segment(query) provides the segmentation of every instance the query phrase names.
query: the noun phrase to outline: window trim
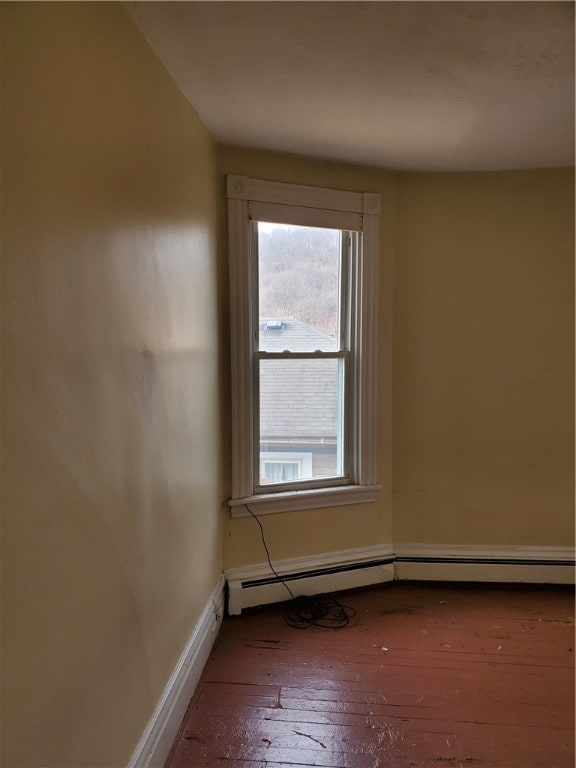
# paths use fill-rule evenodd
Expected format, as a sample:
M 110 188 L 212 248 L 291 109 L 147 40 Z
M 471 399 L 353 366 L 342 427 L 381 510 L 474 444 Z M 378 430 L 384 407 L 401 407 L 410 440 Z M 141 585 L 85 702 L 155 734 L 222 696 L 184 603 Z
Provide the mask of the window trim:
M 378 490 L 376 457 L 377 407 L 377 279 L 379 252 L 380 194 L 368 192 L 351 192 L 252 179 L 247 177 L 227 175 L 230 273 L 232 420 L 232 498 L 227 500 L 233 517 L 249 515 L 246 505 L 260 514 L 374 501 Z M 320 488 L 254 493 L 253 471 L 255 411 L 253 373 L 254 346 L 258 331 L 252 310 L 256 297 L 250 246 L 250 203 L 269 204 L 272 211 L 279 206 L 295 207 L 295 218 L 291 218 L 288 207 L 277 210 L 295 225 L 304 219 L 309 226 L 330 220 L 336 228 L 363 231 L 362 257 L 357 259 L 356 276 L 357 286 L 352 297 L 356 355 L 352 365 L 351 419 L 352 423 L 349 479 L 335 484 L 328 482 Z

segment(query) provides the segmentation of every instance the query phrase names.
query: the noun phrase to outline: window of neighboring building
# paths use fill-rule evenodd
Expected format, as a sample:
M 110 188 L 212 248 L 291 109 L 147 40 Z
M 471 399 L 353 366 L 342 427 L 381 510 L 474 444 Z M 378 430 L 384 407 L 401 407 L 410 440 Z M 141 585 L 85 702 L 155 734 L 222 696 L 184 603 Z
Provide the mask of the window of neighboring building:
M 379 196 L 371 193 L 353 193 L 260 181 L 244 177 L 228 176 L 231 292 L 233 445 L 233 497 L 229 502 L 234 514 L 245 514 L 244 504 L 264 512 L 374 500 L 376 491 L 376 309 L 379 208 Z
M 312 454 L 308 453 L 292 451 L 285 451 L 279 450 L 260 451 L 260 470 L 259 485 L 291 482 L 312 477 Z

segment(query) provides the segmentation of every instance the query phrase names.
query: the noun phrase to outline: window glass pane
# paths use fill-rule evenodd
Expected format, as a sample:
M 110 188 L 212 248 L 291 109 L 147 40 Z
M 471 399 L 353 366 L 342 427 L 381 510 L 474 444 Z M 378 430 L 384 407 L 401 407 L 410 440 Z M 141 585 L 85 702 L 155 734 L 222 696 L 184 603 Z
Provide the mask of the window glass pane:
M 340 298 L 340 230 L 259 222 L 257 226 L 258 237 L 259 287 L 259 317 L 260 349 L 264 351 L 333 351 L 338 349 Z
M 343 476 L 343 424 L 342 413 L 344 360 L 339 359 L 260 360 L 260 452 L 259 457 L 260 485 L 284 482 L 293 482 Z M 270 467 L 276 457 L 277 468 Z

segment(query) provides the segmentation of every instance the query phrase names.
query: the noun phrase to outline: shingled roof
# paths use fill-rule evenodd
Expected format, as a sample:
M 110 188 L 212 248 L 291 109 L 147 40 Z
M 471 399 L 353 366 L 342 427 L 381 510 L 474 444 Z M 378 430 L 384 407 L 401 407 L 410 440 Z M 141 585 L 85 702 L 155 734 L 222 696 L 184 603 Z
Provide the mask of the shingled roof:
M 260 378 L 260 441 L 284 439 L 306 441 L 335 440 L 337 433 L 337 394 L 338 360 L 310 360 L 280 360 L 262 361 Z M 325 351 L 335 351 L 337 347 L 335 339 L 327 334 L 293 318 L 260 322 L 260 348 L 269 351 L 314 351 L 318 349 Z

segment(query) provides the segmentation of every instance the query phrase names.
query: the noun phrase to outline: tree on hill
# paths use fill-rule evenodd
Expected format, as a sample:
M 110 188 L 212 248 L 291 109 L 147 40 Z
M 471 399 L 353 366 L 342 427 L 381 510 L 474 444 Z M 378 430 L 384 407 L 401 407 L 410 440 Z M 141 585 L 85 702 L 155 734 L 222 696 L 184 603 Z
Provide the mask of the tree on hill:
M 259 224 L 259 296 L 260 316 L 267 319 L 278 319 L 294 317 L 332 336 L 336 336 L 338 324 L 340 243 L 340 232 L 335 230 L 272 224 Z

